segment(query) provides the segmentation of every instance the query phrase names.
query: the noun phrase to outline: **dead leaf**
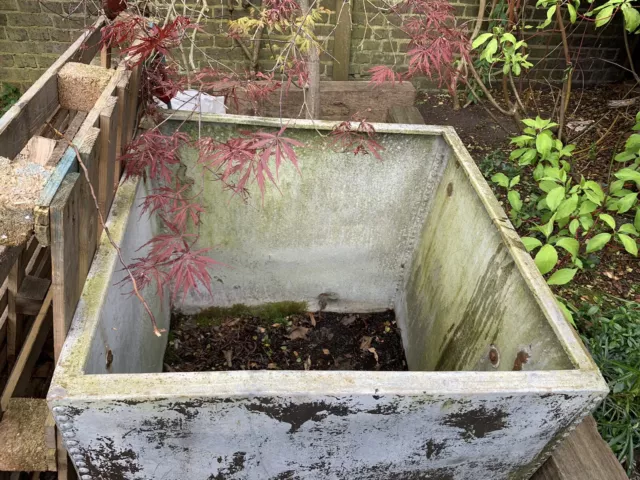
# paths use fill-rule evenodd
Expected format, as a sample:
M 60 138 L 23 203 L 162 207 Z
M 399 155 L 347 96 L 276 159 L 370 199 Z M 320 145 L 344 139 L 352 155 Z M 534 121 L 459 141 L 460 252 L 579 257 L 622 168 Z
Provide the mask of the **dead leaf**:
M 372 348 L 368 348 L 368 351 L 374 355 L 377 364 L 379 361 L 378 355 L 375 348 L 371 347 Z
M 306 371 L 310 370 L 311 366 L 311 360 L 310 356 L 308 356 L 304 363 L 304 367 Z
M 316 322 L 314 314 L 312 312 L 308 312 L 309 317 L 312 325 L 314 327 L 316 326 Z
M 330 355 L 330 351 L 327 349 L 322 349 L 323 353 L 326 355 Z
M 350 315 L 342 319 L 341 324 L 345 326 L 349 326 L 350 325 L 356 321 L 357 317 L 356 315 Z
M 277 369 L 277 364 L 273 363 L 269 363 L 267 366 L 267 369 Z
M 299 326 L 291 330 L 291 331 L 287 337 L 291 340 L 303 339 L 304 341 L 307 337 L 307 334 L 310 329 L 305 327 Z
M 368 336 L 363 336 L 361 340 L 360 347 L 361 350 L 365 351 L 369 350 L 370 347 L 371 349 L 371 345 L 373 338 L 374 337 Z
M 223 353 L 228 367 L 231 368 L 232 366 L 232 350 L 224 350 Z

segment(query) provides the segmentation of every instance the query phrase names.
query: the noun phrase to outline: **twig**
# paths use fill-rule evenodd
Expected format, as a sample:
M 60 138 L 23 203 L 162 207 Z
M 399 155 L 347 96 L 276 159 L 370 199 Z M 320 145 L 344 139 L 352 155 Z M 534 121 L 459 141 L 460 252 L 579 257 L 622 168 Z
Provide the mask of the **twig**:
M 59 131 L 48 122 L 47 125 L 73 149 L 77 158 L 79 164 L 83 171 L 84 177 L 90 188 L 90 192 L 94 202 L 94 205 L 98 213 L 99 219 L 105 233 L 112 246 L 116 251 L 121 265 L 128 275 L 132 283 L 134 293 L 145 309 L 151 320 L 155 336 L 160 336 L 165 330 L 158 329 L 157 323 L 154 315 L 146 301 L 141 295 L 135 278 L 124 260 L 120 247 L 115 243 L 107 226 L 101 211 L 99 205 L 92 183 L 91 183 L 88 170 L 82 159 L 78 149 L 63 133 Z
M 627 31 L 624 22 L 622 26 L 623 30 L 623 34 L 625 49 L 629 63 L 630 70 L 636 82 L 640 84 L 640 78 L 636 72 L 631 51 L 630 50 Z

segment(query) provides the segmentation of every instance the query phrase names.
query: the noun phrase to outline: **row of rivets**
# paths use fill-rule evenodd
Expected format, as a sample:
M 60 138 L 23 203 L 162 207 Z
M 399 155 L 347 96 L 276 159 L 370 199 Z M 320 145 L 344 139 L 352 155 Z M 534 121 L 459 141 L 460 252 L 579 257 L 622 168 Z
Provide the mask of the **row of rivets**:
M 93 479 L 81 453 L 80 449 L 76 448 L 80 443 L 76 440 L 72 440 L 75 436 L 75 432 L 73 432 L 73 425 L 71 422 L 71 418 L 67 415 L 64 407 L 60 406 L 52 407 L 52 410 L 55 415 L 55 419 L 59 429 L 62 433 L 63 439 L 68 452 L 78 469 L 80 476 L 80 480 L 93 480 Z

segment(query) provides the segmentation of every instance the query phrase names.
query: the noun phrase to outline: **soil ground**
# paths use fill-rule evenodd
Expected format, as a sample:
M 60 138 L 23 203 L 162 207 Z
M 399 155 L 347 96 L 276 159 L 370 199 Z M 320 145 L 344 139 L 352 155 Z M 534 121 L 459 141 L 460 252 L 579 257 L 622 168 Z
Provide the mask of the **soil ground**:
M 640 109 L 640 101 L 628 107 L 613 108 L 608 105 L 609 101 L 640 96 L 640 88 L 630 83 L 596 85 L 583 88 L 573 88 L 568 110 L 566 143 L 576 143 L 571 173 L 578 182 L 581 176 L 605 184 L 609 184 L 611 173 L 623 166 L 612 160 L 614 156 L 621 151 L 635 121 L 635 115 Z M 450 97 L 447 93 L 423 94 L 418 101 L 418 107 L 427 124 L 452 125 L 487 178 L 494 172 L 512 168 L 507 155 L 514 149 L 510 144 L 510 136 L 517 135 L 516 122 L 490 107 L 499 124 L 495 121 L 483 106 L 474 103 L 454 112 Z M 560 295 L 571 296 L 576 292 L 587 301 L 591 291 L 602 291 L 612 296 L 634 301 L 640 301 L 640 267 L 637 259 L 617 249 L 609 248 L 592 257 L 593 264 L 581 272 L 566 289 L 556 287 Z M 524 89 L 522 96 L 529 117 L 550 118 L 556 108 L 559 91 L 553 87 L 539 85 Z M 530 234 L 527 223 L 517 229 L 522 237 Z M 506 201 L 504 190 L 495 188 L 496 194 L 504 205 Z M 522 184 L 521 193 L 526 194 L 526 184 Z M 597 265 L 607 265 L 603 269 Z
M 393 310 L 371 313 L 357 313 L 305 312 L 301 305 L 289 302 L 283 302 L 287 307 L 281 316 L 276 310 L 284 310 L 276 304 L 269 304 L 269 311 L 238 306 L 227 309 L 213 309 L 195 316 L 173 315 L 171 327 L 171 334 L 165 357 L 165 371 L 205 371 L 273 369 L 290 370 L 407 370 L 402 343 Z

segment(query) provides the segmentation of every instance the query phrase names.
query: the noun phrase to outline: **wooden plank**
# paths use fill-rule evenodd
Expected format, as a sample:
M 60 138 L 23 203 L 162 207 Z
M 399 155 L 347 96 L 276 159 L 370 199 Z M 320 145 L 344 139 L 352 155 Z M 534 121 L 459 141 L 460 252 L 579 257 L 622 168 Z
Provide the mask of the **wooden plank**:
M 607 444 L 598 433 L 596 423 L 592 416 L 588 416 L 557 449 L 553 454 L 532 477 L 532 480 L 628 480 L 626 473 Z
M 45 432 L 46 426 L 46 419 L 49 412 L 45 399 L 21 398 L 13 398 L 10 403 L 6 414 L 0 425 L 0 470 L 9 471 L 55 471 L 56 467 L 55 460 L 55 450 L 49 447 L 46 442 Z
M 112 51 L 111 47 L 103 46 L 101 50 L 101 66 L 104 68 L 110 69 L 112 64 Z
M 116 124 L 118 117 L 118 97 L 111 97 L 101 113 L 100 118 L 101 144 L 98 165 L 98 175 L 99 179 L 98 196 L 100 211 L 105 219 L 106 219 L 114 197 L 114 177 L 116 161 L 116 150 L 118 130 Z M 102 225 L 97 221 L 97 235 L 99 239 L 102 232 Z
M 82 171 L 80 175 L 81 190 L 79 196 L 81 204 L 80 215 L 80 237 L 79 261 L 78 263 L 81 275 L 79 288 L 81 292 L 98 244 L 98 212 L 95 206 L 95 202 L 91 195 L 91 191 Z M 87 135 L 79 149 L 82 160 L 87 169 L 91 183 L 95 193 L 99 191 L 99 155 L 101 148 L 101 130 L 93 128 Z
M 128 128 L 129 120 L 127 116 L 128 108 L 129 93 L 128 93 L 131 74 L 130 70 L 126 72 L 119 81 L 117 88 L 118 108 L 118 119 L 116 150 L 116 156 L 119 157 L 124 153 L 124 149 L 126 146 L 126 133 Z M 122 166 L 119 160 L 117 158 L 114 173 L 114 194 L 117 189 L 121 174 Z
M 77 112 L 71 121 L 67 129 L 63 131 L 59 129 L 59 131 L 63 132 L 68 139 L 73 139 L 81 127 L 87 116 L 87 112 Z M 60 139 L 59 135 L 55 134 L 55 138 L 57 138 L 57 144 L 50 158 L 49 166 L 56 166 L 64 154 L 68 147 L 68 142 L 64 139 Z
M 393 106 L 389 109 L 388 116 L 388 123 L 409 124 L 425 124 L 424 119 L 417 108 L 412 106 Z
M 88 114 L 77 134 L 72 140 L 75 145 L 80 147 L 87 136 L 97 127 L 99 127 L 99 118 L 102 111 L 111 97 L 116 93 L 118 83 L 125 74 L 123 66 L 115 72 L 107 86 L 93 108 Z M 47 181 L 41 193 L 38 203 L 39 206 L 44 207 L 49 206 L 61 183 L 68 173 L 78 171 L 78 166 L 75 152 L 72 147 L 68 147 L 60 161 Z
M 98 45 L 101 35 L 101 29 L 105 22 L 105 17 L 100 17 L 93 26 L 79 37 L 47 70 L 7 112 L 0 120 L 0 156 L 12 159 L 22 150 L 32 136 L 41 130 L 42 126 L 58 109 L 57 73 L 68 61 L 90 61 L 92 48 L 82 48 L 86 45 Z
M 80 236 L 81 200 L 80 196 L 82 187 L 79 173 L 70 173 L 64 180 L 50 207 L 51 248 L 52 268 L 52 279 L 54 331 L 54 352 L 56 363 L 67 334 L 77 302 L 80 296 L 81 288 L 79 266 Z
M 0 246 L 0 283 L 1 285 L 8 276 L 11 269 L 18 256 L 23 251 L 24 245 L 20 246 Z
M 336 27 L 334 32 L 333 71 L 333 80 L 338 81 L 347 81 L 349 76 L 350 57 L 351 49 L 352 23 L 351 12 L 353 3 L 348 0 L 336 0 L 336 13 L 338 16 Z
M 141 74 L 142 68 L 140 64 L 132 68 L 129 89 L 128 93 L 129 93 L 127 104 L 128 109 L 127 114 L 128 121 L 124 145 L 127 145 L 135 135 L 135 131 L 137 127 L 137 120 L 139 87 L 141 78 Z
M 26 338 L 22 348 L 0 399 L 0 411 L 5 412 L 14 393 L 18 384 L 25 373 L 29 373 L 33 367 L 51 327 L 51 320 L 50 309 L 53 297 L 53 291 L 50 289 L 47 294 L 44 302 Z
M 17 304 L 17 296 L 25 274 L 25 264 L 20 254 L 13 265 L 8 278 L 8 308 L 7 331 L 7 359 L 9 368 L 13 368 L 13 366 L 21 346 L 23 337 L 24 315 L 18 313 Z
M 17 297 L 16 306 L 17 311 L 24 315 L 37 315 L 43 303 L 46 294 L 49 289 L 50 284 L 50 280 L 29 275 L 26 275 L 23 281 Z

